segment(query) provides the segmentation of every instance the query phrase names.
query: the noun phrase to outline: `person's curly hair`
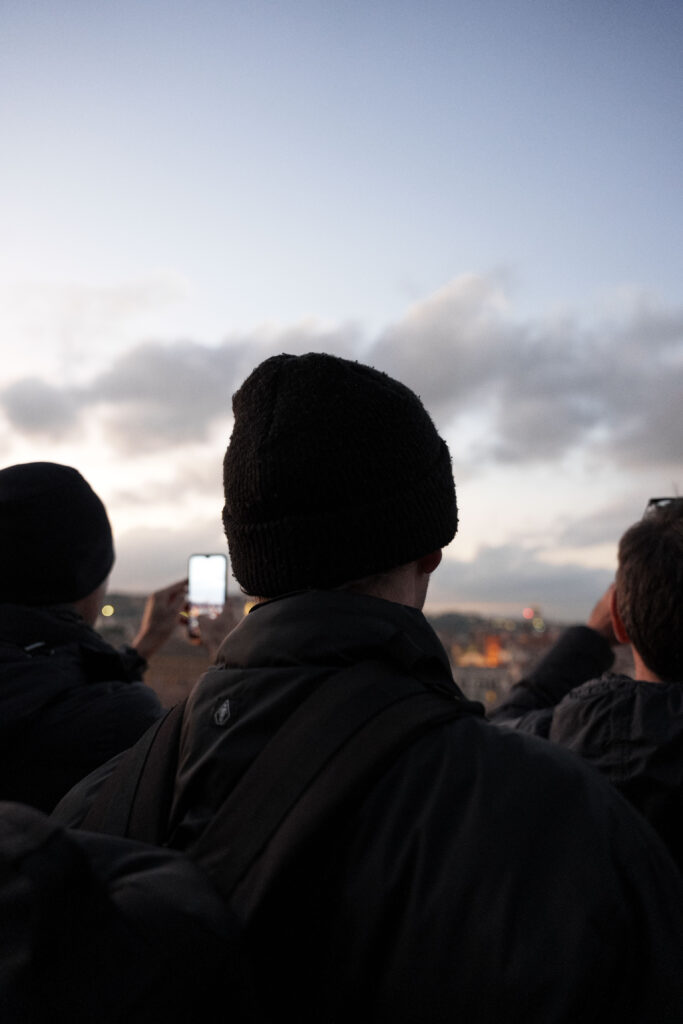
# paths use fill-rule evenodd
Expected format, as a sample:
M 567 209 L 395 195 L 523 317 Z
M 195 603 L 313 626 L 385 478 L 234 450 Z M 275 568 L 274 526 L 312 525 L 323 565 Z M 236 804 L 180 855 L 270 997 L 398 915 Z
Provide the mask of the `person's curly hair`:
M 619 544 L 616 583 L 616 598 L 618 610 L 631 642 L 647 667 L 664 682 L 683 682 L 683 498 L 677 498 L 660 507 L 655 507 L 626 531 Z

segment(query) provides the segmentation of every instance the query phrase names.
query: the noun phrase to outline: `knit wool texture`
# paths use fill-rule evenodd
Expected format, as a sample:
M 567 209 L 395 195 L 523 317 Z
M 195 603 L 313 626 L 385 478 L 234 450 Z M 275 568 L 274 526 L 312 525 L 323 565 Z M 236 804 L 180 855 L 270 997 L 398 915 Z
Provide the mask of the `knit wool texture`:
M 310 588 L 330 588 L 401 566 L 448 544 L 457 530 L 457 507 L 449 452 L 418 397 L 404 385 L 368 366 L 325 354 L 311 353 L 302 356 L 278 355 L 257 366 L 233 397 L 234 427 L 224 461 L 225 504 L 223 518 L 234 575 L 246 593 L 265 598 Z
M 36 462 L 16 465 L 0 470 L 0 601 L 32 606 L 68 603 L 86 596 L 96 589 L 108 576 L 114 561 L 112 533 L 104 505 L 79 472 L 73 468 L 49 462 Z

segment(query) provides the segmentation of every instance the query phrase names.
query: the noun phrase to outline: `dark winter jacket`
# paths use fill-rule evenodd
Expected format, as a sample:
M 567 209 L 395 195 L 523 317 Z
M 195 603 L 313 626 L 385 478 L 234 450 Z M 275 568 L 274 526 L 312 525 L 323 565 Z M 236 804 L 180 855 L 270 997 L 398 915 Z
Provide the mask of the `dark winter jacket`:
M 0 604 L 0 799 L 26 803 L 47 811 L 79 780 L 115 754 L 129 747 L 163 711 L 155 693 L 140 681 L 144 663 L 132 649 L 120 653 L 108 644 L 71 609 L 46 609 Z
M 683 1017 L 680 959 L 683 951 L 682 882 L 655 834 L 607 783 L 578 759 L 542 741 L 494 727 L 472 711 L 417 738 L 357 804 L 295 864 L 250 920 L 248 934 L 260 992 L 273 1018 L 306 1021 L 440 1022 L 552 1024 L 679 1022 Z M 434 689 L 456 693 L 445 651 L 419 611 L 374 598 L 342 592 L 316 592 L 275 600 L 257 608 L 228 636 L 218 657 L 223 664 L 209 671 L 193 691 L 186 711 L 173 816 L 175 845 L 183 849 L 213 816 L 223 792 L 231 788 L 274 732 L 321 680 L 353 663 L 366 663 L 371 686 L 378 660 Z
M 215 1007 L 226 991 L 235 992 L 235 974 L 244 990 L 243 969 L 234 945 L 235 930 L 216 891 L 200 869 L 175 852 L 117 838 L 62 829 L 36 808 L 0 801 L 0 1018 L 4 1024 L 182 1024 L 216 1020 Z M 231 1000 L 230 1024 L 244 1024 L 246 1019 Z
M 585 626 L 569 628 L 529 676 L 516 685 L 492 716 L 493 721 L 548 739 L 580 755 L 607 777 L 642 813 L 658 831 L 683 871 L 683 683 L 661 683 L 637 680 L 624 675 L 605 672 L 613 663 L 614 655 L 608 642 L 597 632 Z

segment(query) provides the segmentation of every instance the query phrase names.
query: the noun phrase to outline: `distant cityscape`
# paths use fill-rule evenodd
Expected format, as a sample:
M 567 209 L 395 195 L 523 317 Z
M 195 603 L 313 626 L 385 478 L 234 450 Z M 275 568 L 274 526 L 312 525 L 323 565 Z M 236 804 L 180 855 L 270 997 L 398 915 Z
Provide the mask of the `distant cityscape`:
M 526 608 L 518 617 L 486 617 L 482 615 L 452 612 L 426 616 L 449 654 L 454 677 L 468 698 L 481 701 L 488 710 L 492 709 L 515 683 L 537 662 L 565 628 L 565 624 L 546 621 L 539 608 Z M 167 707 L 183 698 L 210 664 L 205 647 L 190 642 L 183 628 L 180 624 L 176 633 L 151 660 L 145 680 L 159 695 Z M 98 630 L 115 646 L 132 642 L 145 605 L 145 598 L 128 594 L 114 593 L 109 595 L 97 624 Z M 237 615 L 244 614 L 248 607 L 243 597 L 231 597 L 231 602 Z M 627 651 L 619 650 L 620 669 L 629 672 Z
M 453 612 L 427 617 L 449 655 L 454 677 L 468 698 L 481 701 L 490 711 L 517 681 L 539 660 L 542 655 L 556 640 L 564 628 L 563 624 L 547 622 L 538 608 L 526 608 L 519 617 L 485 617 L 481 615 Z

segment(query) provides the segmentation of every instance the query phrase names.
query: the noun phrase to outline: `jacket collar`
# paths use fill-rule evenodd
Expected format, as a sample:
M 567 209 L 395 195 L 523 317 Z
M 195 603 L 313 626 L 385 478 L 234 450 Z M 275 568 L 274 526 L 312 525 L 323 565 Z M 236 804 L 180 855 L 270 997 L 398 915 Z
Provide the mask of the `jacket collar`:
M 241 623 L 227 637 L 218 654 L 217 664 L 241 669 L 318 664 L 327 667 L 342 667 L 370 656 L 385 659 L 404 671 L 410 671 L 420 663 L 420 673 L 452 689 L 454 685 L 447 655 L 436 634 L 419 610 L 375 597 L 347 591 L 307 591 L 268 601 L 254 607 Z
M 70 605 L 63 605 L 46 607 L 17 605 L 3 602 L 0 606 L 0 641 L 23 647 L 40 643 L 50 646 L 72 642 L 87 643 L 98 648 L 103 642 L 99 636 Z

